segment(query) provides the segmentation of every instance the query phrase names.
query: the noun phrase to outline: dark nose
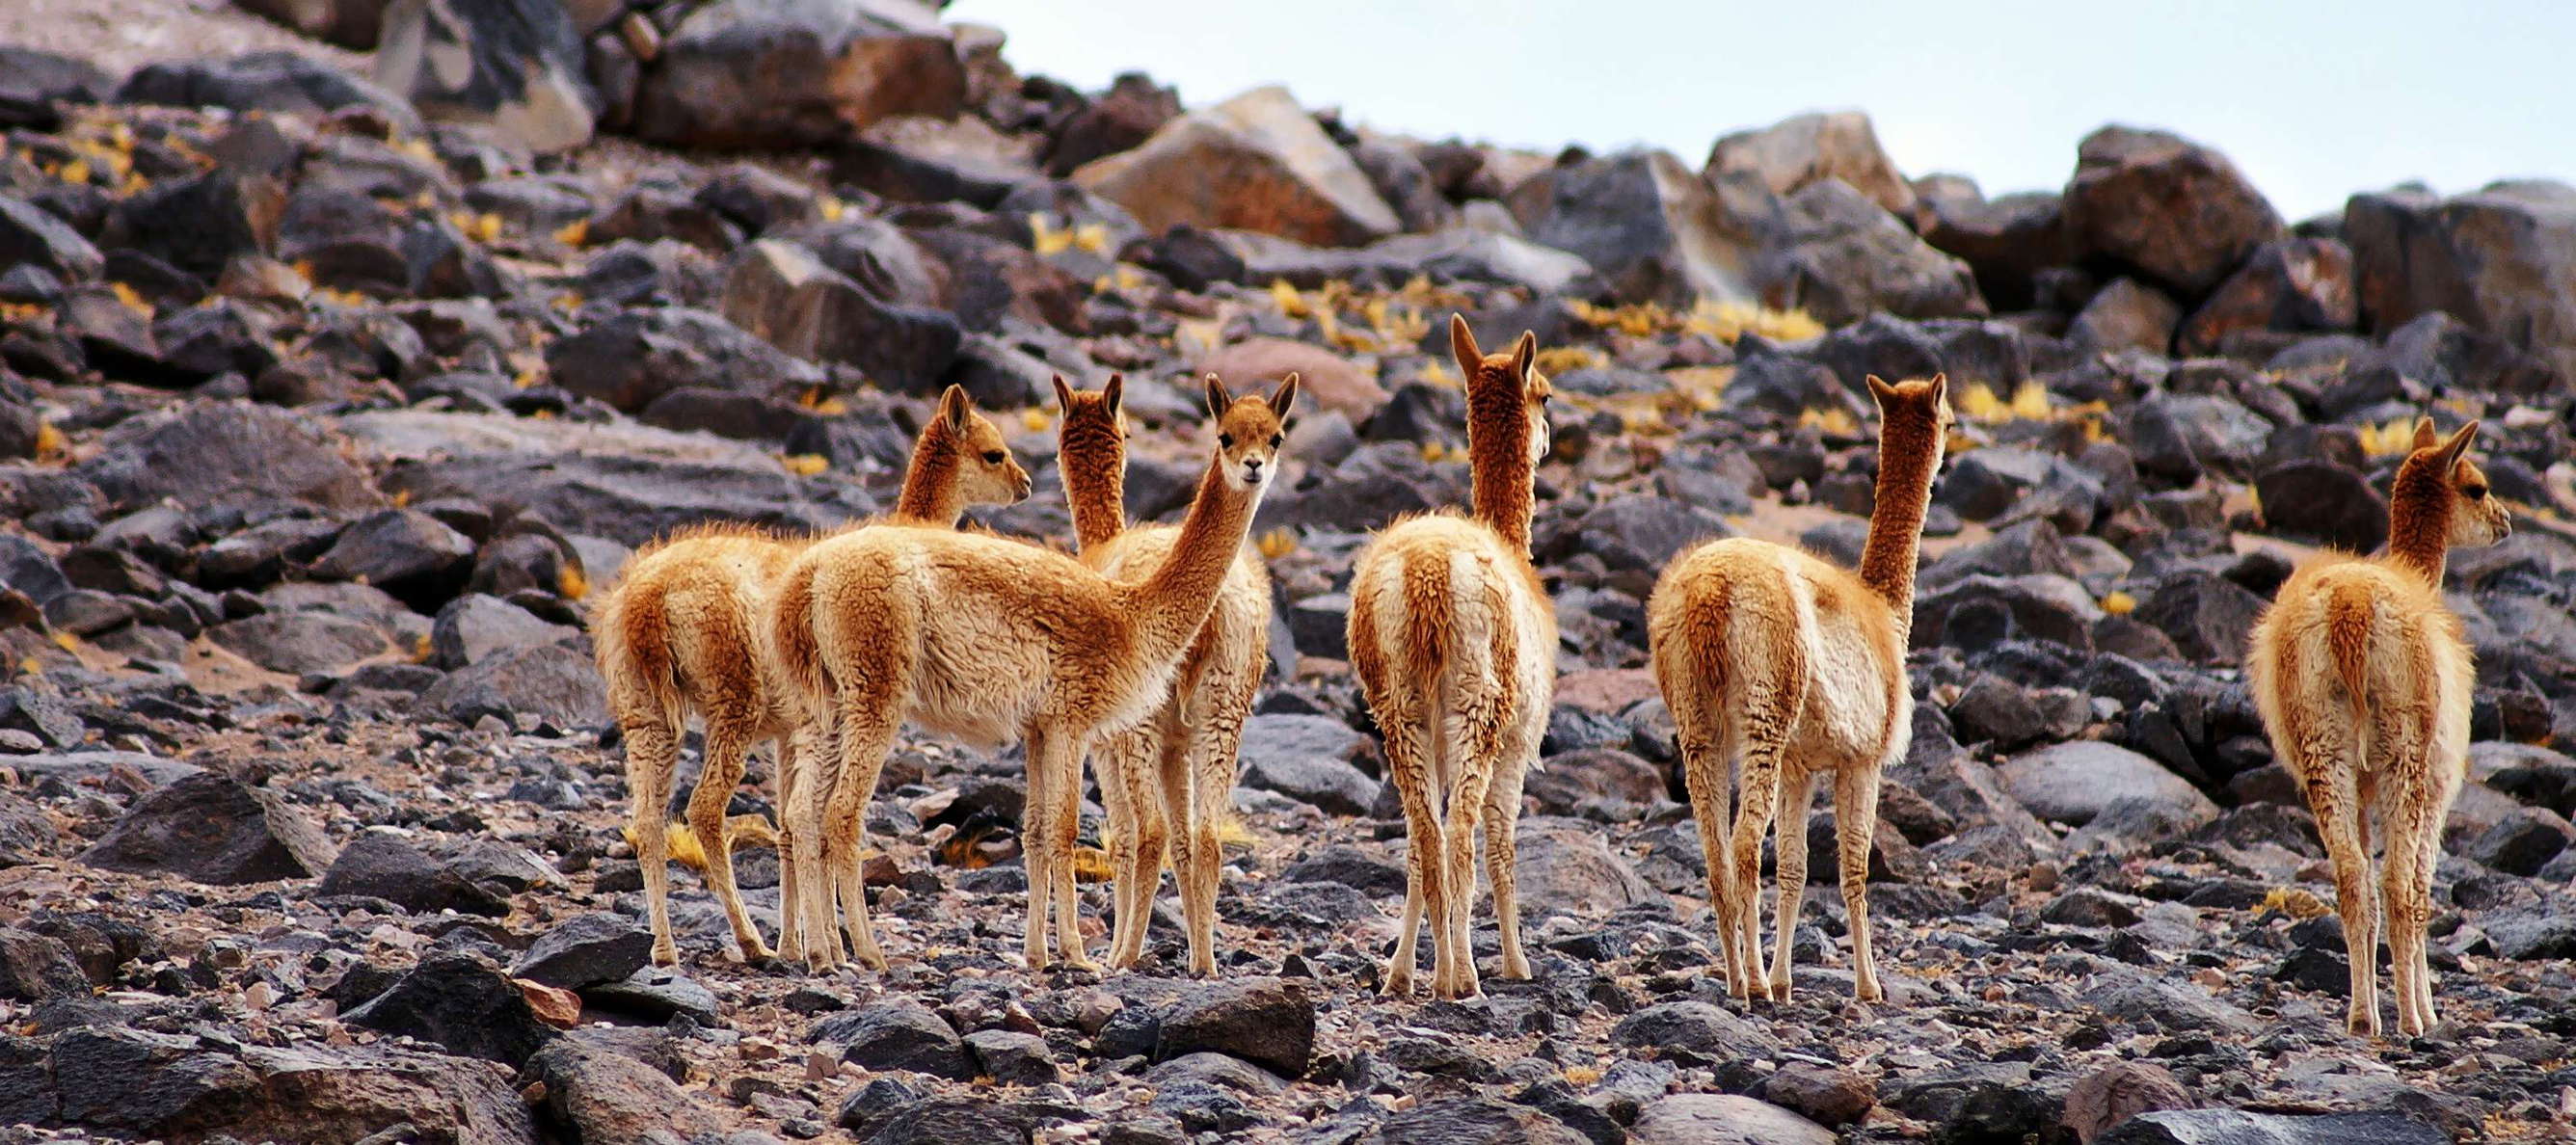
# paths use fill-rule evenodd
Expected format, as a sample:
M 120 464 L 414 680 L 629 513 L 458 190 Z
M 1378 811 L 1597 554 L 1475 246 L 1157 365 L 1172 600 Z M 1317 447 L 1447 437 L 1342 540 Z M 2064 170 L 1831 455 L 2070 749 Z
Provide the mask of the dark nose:
M 1248 472 L 1258 475 L 1265 462 L 1260 458 L 1248 458 L 1244 463 Z

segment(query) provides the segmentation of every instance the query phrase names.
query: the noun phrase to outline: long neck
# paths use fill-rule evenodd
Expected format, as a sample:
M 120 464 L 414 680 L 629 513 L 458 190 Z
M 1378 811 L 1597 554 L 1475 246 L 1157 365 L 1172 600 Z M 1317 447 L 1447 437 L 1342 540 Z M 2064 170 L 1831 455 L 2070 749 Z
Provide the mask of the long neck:
M 1888 603 L 1899 624 L 1910 624 L 1921 533 L 1939 458 L 1938 443 L 1909 427 L 1883 428 L 1879 471 L 1875 487 L 1875 502 L 1868 534 L 1857 575 L 1870 590 Z
M 1147 658 L 1156 660 L 1180 656 L 1205 623 L 1221 584 L 1239 554 L 1259 498 L 1228 479 L 1221 463 L 1210 463 L 1167 557 L 1149 577 L 1135 587 L 1131 600 L 1140 624 L 1140 646 Z
M 2417 573 L 2429 584 L 2438 589 L 2444 581 L 2450 522 L 2450 504 L 2438 493 L 2409 488 L 2402 478 L 2399 487 L 2391 492 L 2389 559 Z
M 964 501 L 960 491 L 961 475 L 954 434 L 945 417 L 933 416 L 917 437 L 894 513 L 896 517 L 953 527 L 964 513 Z
M 1470 386 L 1468 432 L 1472 473 L 1471 502 L 1474 516 L 1492 528 L 1513 550 L 1525 556 L 1529 553 L 1535 464 L 1531 456 L 1528 417 L 1518 378 Z
M 1068 423 L 1059 447 L 1058 464 L 1064 482 L 1079 546 L 1087 550 L 1118 536 L 1126 527 L 1123 499 L 1124 447 L 1113 427 Z

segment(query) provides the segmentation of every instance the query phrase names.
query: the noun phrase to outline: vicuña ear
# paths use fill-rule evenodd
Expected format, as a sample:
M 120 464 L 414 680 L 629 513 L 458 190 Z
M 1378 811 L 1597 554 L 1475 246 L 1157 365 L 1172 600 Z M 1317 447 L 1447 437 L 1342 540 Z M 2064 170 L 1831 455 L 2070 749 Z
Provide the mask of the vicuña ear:
M 2411 449 L 2420 450 L 2434 447 L 2439 440 L 2434 421 L 2428 416 L 2422 416 L 2416 424 Z
M 1937 409 L 1946 403 L 1946 391 L 1947 381 L 1945 372 L 1937 372 L 1930 381 L 1929 395 L 1932 401 L 1932 405 Z
M 1222 417 L 1232 404 L 1232 396 L 1217 374 L 1211 372 L 1204 376 L 1205 395 L 1211 417 Z
M 2440 461 L 2444 472 L 2448 473 L 2462 460 L 2480 427 L 2480 422 L 2473 420 L 2464 425 L 2447 441 L 2443 443 Z
M 1895 389 L 1875 374 L 1869 374 L 1864 376 L 1866 386 L 1883 413 L 1895 397 Z
M 1113 420 L 1118 416 L 1122 408 L 1123 390 L 1123 375 L 1113 373 L 1104 387 L 1103 393 L 1106 409 Z
M 1462 372 L 1463 377 L 1472 379 L 1481 366 L 1483 356 L 1463 315 L 1452 312 L 1451 336 L 1453 355 Z
M 1052 379 L 1055 393 L 1062 413 L 1069 416 L 1073 411 L 1074 405 L 1073 394 L 1068 384 L 1061 374 L 1054 374 Z
M 973 412 L 972 400 L 960 385 L 952 384 L 943 392 L 939 412 L 953 430 L 964 431 Z
M 1300 375 L 1292 371 L 1285 375 L 1281 383 L 1274 391 L 1268 401 L 1276 417 L 1284 422 L 1293 406 L 1298 395 L 1300 387 Z
M 1533 368 L 1536 349 L 1536 340 L 1534 332 L 1525 329 L 1513 346 L 1514 371 L 1516 376 L 1525 379 Z

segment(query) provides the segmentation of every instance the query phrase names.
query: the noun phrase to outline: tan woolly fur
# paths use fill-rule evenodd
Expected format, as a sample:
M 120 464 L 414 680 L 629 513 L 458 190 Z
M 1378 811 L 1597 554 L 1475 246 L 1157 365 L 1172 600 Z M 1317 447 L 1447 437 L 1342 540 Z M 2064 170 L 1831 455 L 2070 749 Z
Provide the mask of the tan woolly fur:
M 1060 551 L 990 535 L 896 527 L 861 530 L 815 544 L 788 572 L 772 608 L 771 645 L 803 710 L 822 725 L 824 739 L 788 805 L 793 864 L 816 875 L 799 885 L 803 952 L 809 966 L 826 970 L 842 963 L 841 929 L 833 927 L 835 898 L 855 957 L 874 969 L 887 965 L 871 929 L 858 863 L 865 810 L 897 731 L 904 724 L 988 746 L 1020 738 L 1029 763 L 1023 842 L 1030 894 L 1024 953 L 1032 969 L 1046 965 L 1050 906 L 1064 963 L 1091 968 L 1080 931 L 1073 864 L 1082 756 L 1095 737 L 1135 727 L 1164 703 L 1180 663 L 1205 626 L 1277 467 L 1282 425 L 1299 389 L 1292 374 L 1269 396 L 1234 397 L 1210 374 L 1205 387 L 1219 440 L 1168 557 L 1138 579 L 1110 579 Z
M 1703 544 L 1675 558 L 1658 580 L 1647 607 L 1652 666 L 1678 730 L 1688 792 L 1702 839 L 1721 948 L 1733 997 L 1788 998 L 1792 941 L 1806 883 L 1806 825 L 1818 774 L 1833 775 L 1839 864 L 1859 1001 L 1882 998 L 1871 940 L 1865 885 L 1882 771 L 1908 749 L 1913 701 L 1905 663 L 1921 527 L 1952 423 L 1945 376 L 1930 379 L 1889 385 L 1873 375 L 1865 379 L 1881 413 L 1881 439 L 1873 516 L 1858 571 L 1848 571 L 1797 549 L 1742 537 Z M 1760 946 L 1758 871 L 1761 842 L 1777 815 L 1776 953 L 1766 977 Z M 1737 769 L 1742 805 L 1729 823 L 1729 764 Z
M 2351 970 L 2348 1029 L 2375 1037 L 2382 1029 L 2377 1003 L 2376 953 L 2383 936 L 2388 943 L 2399 1033 L 2419 1036 L 2438 1023 L 2426 950 L 2433 874 L 2444 823 L 2464 777 L 2474 681 L 2474 662 L 2459 619 L 2441 597 L 2447 549 L 2495 544 L 2511 533 L 2510 519 L 2467 451 L 2479 427 L 2473 420 L 2444 440 L 2425 417 L 2391 487 L 2389 547 L 2377 557 L 2326 555 L 2303 566 L 2285 581 L 2252 633 L 2247 669 L 2251 690 L 2277 757 L 2302 787 L 2330 858 Z M 2376 815 L 2384 843 L 2376 887 L 2372 886 L 2368 818 Z
M 1444 999 L 1481 993 L 1469 937 L 1479 827 L 1502 945 L 1500 975 L 1511 980 L 1529 978 L 1515 903 L 1516 827 L 1526 769 L 1535 761 L 1555 686 L 1556 622 L 1551 602 L 1531 562 L 1529 543 L 1536 467 L 1548 448 L 1548 382 L 1533 369 L 1537 338 L 1525 331 L 1506 353 L 1485 355 L 1461 316 L 1452 315 L 1451 347 L 1467 389 L 1472 516 L 1441 512 L 1396 520 L 1369 542 L 1354 562 L 1347 630 L 1351 661 L 1384 740 L 1389 773 L 1401 800 L 1408 830 L 1408 881 L 1398 943 L 1381 985 L 1390 996 L 1411 994 L 1419 926 L 1428 912 L 1434 947 L 1433 993 Z
M 1214 929 L 1220 865 L 1219 824 L 1229 807 L 1241 738 L 1267 663 L 1271 601 L 1270 578 L 1258 552 L 1248 545 L 1240 548 L 1219 589 L 1214 608 L 1179 665 L 1168 700 L 1140 725 L 1094 742 L 1114 880 L 1114 924 L 1107 966 L 1128 969 L 1140 959 L 1168 844 L 1182 902 L 1192 974 L 1214 974 Z M 1059 376 L 1054 383 L 1062 414 L 1058 459 L 1084 564 L 1114 579 L 1139 578 L 1164 561 L 1181 535 L 1177 526 L 1128 526 L 1122 502 L 1126 439 L 1121 414 L 1123 379 L 1113 375 L 1100 393 L 1075 392 Z
M 764 655 L 758 628 L 779 577 L 817 538 L 719 522 L 682 529 L 635 554 L 603 602 L 592 627 L 610 708 L 624 735 L 633 808 L 630 828 L 645 881 L 655 961 L 668 966 L 677 956 L 668 914 L 668 837 L 662 823 L 686 718 L 694 710 L 705 726 L 702 773 L 687 810 L 686 827 L 699 840 L 724 838 L 724 809 L 744 774 L 747 749 L 764 740 L 776 744 L 782 808 L 786 803 L 795 726 L 785 686 Z M 896 510 L 884 520 L 952 528 L 968 504 L 1008 504 L 1027 497 L 1032 484 L 993 424 L 975 412 L 964 390 L 952 385 L 916 441 Z M 742 906 L 727 847 L 704 848 L 706 878 L 721 902 L 742 958 L 763 959 L 771 954 Z M 782 861 L 781 936 L 790 931 L 792 867 Z

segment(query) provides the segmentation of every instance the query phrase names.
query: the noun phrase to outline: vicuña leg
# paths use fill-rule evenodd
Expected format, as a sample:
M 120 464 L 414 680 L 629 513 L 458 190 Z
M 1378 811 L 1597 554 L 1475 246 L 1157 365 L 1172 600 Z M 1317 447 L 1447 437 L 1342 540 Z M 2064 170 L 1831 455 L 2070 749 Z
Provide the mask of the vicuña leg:
M 1407 894 L 1396 946 L 1382 987 L 1385 994 L 1400 996 L 1412 993 L 1418 935 L 1427 913 L 1432 927 L 1436 973 L 1445 933 L 1441 925 L 1447 906 L 1441 818 L 1432 801 L 1432 777 L 1418 709 L 1397 714 L 1381 711 L 1380 722 L 1391 777 L 1397 785 L 1400 804 L 1407 821 Z
M 877 672 L 843 684 L 838 735 L 843 762 L 826 810 L 826 873 L 814 877 L 829 879 L 839 903 L 853 956 L 873 970 L 883 971 L 888 964 L 872 933 L 863 875 L 866 811 L 873 798 L 885 759 L 893 747 L 902 717 L 891 674 Z
M 773 770 L 777 776 L 779 835 L 776 852 L 779 864 L 778 903 L 778 957 L 785 962 L 802 961 L 802 937 L 799 929 L 797 896 L 799 892 L 798 877 L 792 854 L 793 829 L 788 810 L 795 805 L 793 789 L 799 778 L 798 753 L 801 749 L 801 732 L 789 732 L 773 739 Z
M 1867 889 L 1872 844 L 1875 836 L 1881 771 L 1877 765 L 1855 765 L 1836 772 L 1834 793 L 1841 895 L 1845 906 L 1855 977 L 1855 997 L 1862 1002 L 1876 1002 L 1883 998 L 1875 961 Z
M 631 822 L 653 939 L 651 957 L 656 965 L 676 965 L 676 947 L 670 924 L 667 859 L 666 812 L 670 784 L 677 760 L 677 734 L 658 710 L 622 712 L 632 803 Z
M 1774 999 L 1786 1001 L 1791 993 L 1793 936 L 1803 911 L 1807 871 L 1807 832 L 1817 775 L 1792 764 L 1785 771 L 1778 797 L 1778 811 L 1773 833 L 1777 888 L 1774 919 L 1774 956 L 1769 972 Z
M 1093 752 L 1107 822 L 1104 829 L 1113 869 L 1113 931 L 1108 965 L 1117 970 L 1131 967 L 1140 958 L 1150 921 L 1168 830 L 1161 797 L 1151 781 L 1157 749 L 1148 730 L 1140 728 L 1102 739 Z
M 1537 741 L 1524 730 L 1510 760 L 1502 765 L 1489 792 L 1484 820 L 1486 867 L 1496 917 L 1501 954 L 1500 977 L 1512 980 L 1526 980 L 1533 976 L 1520 935 L 1516 896 L 1516 833 L 1526 772 L 1536 756 Z
M 1099 966 L 1089 959 L 1080 926 L 1078 886 L 1072 860 L 1077 843 L 1084 737 L 1065 729 L 1040 726 L 1027 747 L 1031 769 L 1047 772 L 1046 792 L 1049 808 L 1043 828 L 1049 860 L 1047 899 L 1053 903 L 1058 952 L 1064 965 L 1072 970 L 1097 971 Z
M 2355 1034 L 2377 1036 L 2381 1029 L 2376 1000 L 2376 967 L 2378 940 L 2374 927 L 2374 908 L 2369 855 L 2362 841 L 2362 809 L 2351 763 L 2320 748 L 2313 749 L 2301 772 L 2306 778 L 2306 794 L 2333 867 L 2338 909 L 2343 923 L 2351 971 L 2348 1029 Z
M 1732 884 L 1730 759 L 1734 751 L 1719 719 L 1697 687 L 1679 683 L 1664 689 L 1678 730 L 1685 784 L 1702 846 L 1711 905 L 1715 919 L 1715 942 L 1724 961 L 1732 995 L 1744 998 L 1749 974 L 1736 920 Z
M 1224 867 L 1218 828 L 1230 812 L 1244 725 L 1259 680 L 1257 675 L 1247 678 L 1210 678 L 1202 694 L 1202 716 L 1195 729 L 1169 729 L 1166 734 L 1175 739 L 1187 735 L 1186 766 L 1189 780 L 1187 796 L 1185 820 L 1175 828 L 1188 834 L 1187 863 L 1180 880 L 1192 972 L 1206 977 L 1217 973 L 1214 952 L 1217 901 Z
M 717 896 L 742 957 L 747 962 L 765 961 L 772 954 L 743 907 L 734 872 L 725 831 L 726 808 L 745 771 L 753 726 L 741 714 L 742 704 L 732 702 L 712 712 L 707 724 L 701 773 L 686 812 L 688 826 L 699 842 L 704 856 L 707 882 Z
M 781 840 L 787 868 L 797 871 L 795 919 L 800 952 L 811 972 L 835 970 L 844 960 L 844 950 L 833 900 L 834 879 L 830 873 L 826 826 L 831 798 L 843 763 L 838 708 L 833 707 L 799 733 L 805 737 L 798 763 L 799 777 L 783 792 L 786 826 Z

